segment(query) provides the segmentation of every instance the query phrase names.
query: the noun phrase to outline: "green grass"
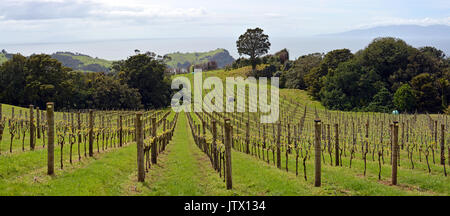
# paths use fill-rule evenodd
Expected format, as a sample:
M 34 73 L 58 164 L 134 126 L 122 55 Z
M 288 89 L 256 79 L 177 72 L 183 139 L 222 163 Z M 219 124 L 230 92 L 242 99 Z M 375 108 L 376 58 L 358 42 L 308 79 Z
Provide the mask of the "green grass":
M 2 53 L 0 53 L 0 65 L 1 65 L 8 60 L 4 54 Z
M 411 195 L 450 195 L 450 181 L 438 170 L 441 166 L 432 164 L 433 173 L 429 174 L 425 171 L 424 163 L 416 163 L 416 168 L 411 171 L 406 157 L 402 156 L 401 166 L 399 170 L 399 186 L 389 186 L 390 174 L 390 167 L 388 159 L 382 168 L 382 181 L 378 180 L 378 169 L 377 162 L 373 162 L 370 155 L 368 159 L 367 174 L 363 176 L 363 163 L 358 153 L 353 161 L 352 168 L 348 168 L 349 161 L 348 157 L 343 158 L 343 167 L 330 166 L 328 154 L 322 166 L 322 187 L 318 188 L 313 186 L 313 174 L 314 170 L 313 157 L 306 163 L 308 181 L 303 180 L 303 166 L 299 162 L 299 175 L 295 176 L 295 154 L 289 155 L 289 172 L 285 171 L 285 155 L 282 151 L 282 169 L 277 168 L 273 165 L 270 151 L 270 164 L 255 157 L 233 150 L 232 155 L 233 190 L 226 190 L 224 180 L 212 169 L 209 159 L 195 144 L 184 113 L 180 113 L 174 136 L 166 151 L 159 156 L 157 165 L 153 165 L 146 175 L 146 181 L 142 183 L 137 183 L 136 160 L 136 145 L 132 144 L 121 148 L 110 149 L 91 158 L 84 158 L 70 166 L 68 162 L 68 148 L 64 148 L 65 160 L 65 166 L 64 170 L 59 169 L 59 148 L 55 147 L 56 175 L 52 177 L 46 175 L 46 149 L 41 149 L 15 154 L 5 154 L 0 157 L 0 195 L 141 195 L 145 196 L 176 195 L 259 195 L 263 196 L 292 195 L 304 195 L 308 196 L 323 195 L 390 195 L 394 196 Z M 200 123 L 199 119 L 192 113 L 195 122 Z M 175 116 L 171 113 L 169 119 Z
M 88 56 L 78 56 L 76 55 L 71 57 L 80 61 L 85 65 L 96 64 L 98 64 L 104 67 L 108 68 L 112 66 L 112 61 L 110 61 L 103 59 L 95 58 Z
M 167 62 L 167 65 L 173 68 L 176 68 L 178 63 L 183 64 L 187 62 L 191 64 L 192 65 L 208 62 L 210 58 L 219 53 L 224 52 L 224 49 L 218 49 L 207 52 L 203 52 L 185 53 L 178 53 L 180 52 L 168 54 L 169 57 L 171 57 L 171 60 Z
M 47 169 L 41 169 L 37 172 L 32 173 L 28 175 L 19 176 L 14 178 L 0 180 L 0 194 L 3 195 L 76 195 L 120 195 L 122 191 L 121 183 L 126 180 L 131 173 L 135 170 L 135 145 L 131 145 L 122 148 L 113 150 L 107 154 L 88 159 L 82 163 L 78 164 L 74 167 L 68 168 L 63 171 L 59 170 L 53 178 L 44 174 Z

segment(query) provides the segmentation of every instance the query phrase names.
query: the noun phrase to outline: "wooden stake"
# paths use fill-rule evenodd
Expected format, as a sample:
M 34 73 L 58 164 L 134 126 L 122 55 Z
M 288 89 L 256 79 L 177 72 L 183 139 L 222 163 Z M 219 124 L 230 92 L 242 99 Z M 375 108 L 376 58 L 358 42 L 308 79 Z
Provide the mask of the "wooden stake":
M 443 124 L 441 124 L 441 140 L 440 144 L 441 152 L 441 165 L 445 165 L 445 125 Z M 450 161 L 450 158 L 449 159 Z
M 144 151 L 143 132 L 142 121 L 141 116 L 142 118 L 142 112 L 141 114 L 140 112 L 136 114 L 136 131 L 137 151 L 137 156 L 138 176 L 138 181 L 140 182 L 144 182 L 145 180 L 145 174 L 144 155 Z
M 226 135 L 225 144 L 225 159 L 226 167 L 225 165 L 226 173 L 226 182 L 227 188 L 228 190 L 232 189 L 232 171 L 231 152 L 231 144 L 232 140 L 231 133 L 232 127 L 231 129 L 230 121 L 229 119 L 225 119 L 225 137 Z
M 392 156 L 392 185 L 397 185 L 397 160 L 398 152 L 397 154 L 398 148 L 398 122 L 396 121 L 394 121 L 393 130 L 393 137 Z
M 318 119 L 316 119 L 315 122 L 315 141 L 314 145 L 315 149 L 315 187 L 320 187 L 321 185 L 321 142 L 320 144 L 321 138 L 321 127 L 320 122 L 322 122 Z
M 339 158 L 340 158 L 339 149 L 339 131 L 338 124 L 333 125 L 335 126 L 335 165 L 338 166 L 340 165 Z
M 277 139 L 277 144 L 276 142 L 277 146 L 277 168 L 280 168 L 281 170 L 281 149 L 280 151 L 281 143 L 280 139 L 281 135 L 281 124 L 282 123 L 278 122 Z
M 35 148 L 35 134 L 34 117 L 34 110 L 33 105 L 30 105 L 30 117 L 29 121 L 30 133 L 30 148 L 33 152 Z
M 152 164 L 157 164 L 157 143 L 155 140 L 151 145 L 151 160 Z M 152 135 L 155 139 L 156 138 L 157 128 L 156 122 L 156 118 L 154 116 L 152 119 Z
M 54 175 L 54 103 L 48 101 L 47 106 L 47 113 L 48 133 L 48 139 L 47 137 L 48 144 L 47 151 L 48 149 L 47 159 L 47 163 L 48 167 L 47 174 L 50 175 Z
M 93 110 L 89 110 L 89 156 L 92 157 L 93 157 L 94 134 L 93 127 L 94 129 L 94 121 Z

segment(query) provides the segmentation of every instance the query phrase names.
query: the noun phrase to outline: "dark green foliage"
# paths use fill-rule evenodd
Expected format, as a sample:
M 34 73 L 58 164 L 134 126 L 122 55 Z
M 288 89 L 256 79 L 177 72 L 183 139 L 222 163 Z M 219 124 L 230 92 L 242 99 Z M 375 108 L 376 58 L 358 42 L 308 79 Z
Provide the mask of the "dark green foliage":
M 416 100 L 416 105 L 419 112 L 433 112 L 433 113 L 441 111 L 443 107 L 441 107 L 441 101 L 439 95 L 439 91 L 436 85 L 432 76 L 428 73 L 423 73 L 414 77 L 411 81 L 411 86 L 414 91 L 414 93 Z
M 256 68 L 257 62 L 257 58 L 267 53 L 271 45 L 268 39 L 268 35 L 264 34 L 262 29 L 258 28 L 253 29 L 249 29 L 242 35 L 239 38 L 236 42 L 237 48 L 239 55 L 245 54 L 249 56 L 253 72 Z
M 62 66 L 61 63 L 47 55 L 33 55 L 27 58 L 19 54 L 14 56 L 0 67 L 0 82 L 2 87 L 0 90 L 0 97 L 2 102 L 17 105 L 21 105 L 26 106 L 30 104 L 33 104 L 40 107 L 45 107 L 46 102 L 52 101 L 62 106 L 66 106 L 69 104 L 68 99 L 70 97 L 68 77 L 68 72 L 70 69 Z
M 361 64 L 364 66 L 370 67 L 374 69 L 376 73 L 380 75 L 383 81 L 388 81 L 389 77 L 397 71 L 401 69 L 405 69 L 408 63 L 408 58 L 413 50 L 414 48 L 405 43 L 403 40 L 389 37 L 385 38 L 378 38 L 373 41 L 369 46 L 362 51 L 361 56 Z
M 124 109 L 137 109 L 142 108 L 141 101 L 141 96 L 138 89 L 133 88 L 129 88 L 127 84 L 121 84 L 119 80 L 111 76 L 108 76 L 103 73 L 95 73 L 92 81 L 92 85 L 93 91 L 92 98 L 93 104 L 97 109 L 110 110 L 119 108 Z
M 165 76 L 164 72 L 166 68 L 164 61 L 157 59 L 150 55 L 144 54 L 138 54 L 128 58 L 120 68 L 122 74 L 119 73 L 123 83 L 127 83 L 130 87 L 138 89 L 140 94 L 142 97 L 142 103 L 145 108 L 158 108 L 166 106 L 169 104 L 171 94 L 170 81 L 169 77 Z
M 295 60 L 289 70 L 282 74 L 281 79 L 281 85 L 283 85 L 287 88 L 292 88 L 305 89 L 309 86 L 306 83 L 306 77 L 309 73 L 311 80 L 315 72 L 311 72 L 311 70 L 319 65 L 322 60 L 322 54 L 317 53 L 301 56 L 296 60 Z
M 373 99 L 369 104 L 366 109 L 366 111 L 377 112 L 381 112 L 388 113 L 393 110 L 394 106 L 393 105 L 393 99 L 392 95 L 388 90 L 387 88 L 383 87 L 382 87 L 379 92 L 375 95 L 374 95 Z
M 398 110 L 403 111 L 412 112 L 415 108 L 415 104 L 416 100 L 412 89 L 410 85 L 408 84 L 404 84 L 398 88 L 394 95 L 394 104 Z
M 318 99 L 319 97 L 319 93 L 322 87 L 323 87 L 323 83 L 321 77 L 328 75 L 332 76 L 334 71 L 340 63 L 347 61 L 353 57 L 353 55 L 350 50 L 346 49 L 337 49 L 339 50 L 334 50 L 327 53 L 323 58 L 323 59 L 318 66 L 312 69 L 306 74 L 305 79 L 305 83 L 310 93 L 313 98 Z
M 28 58 L 18 54 L 0 66 L 0 102 L 20 106 L 36 105 L 43 108 L 47 102 L 55 102 L 58 109 L 124 109 L 155 108 L 167 106 L 171 92 L 168 78 L 164 74 L 166 67 L 163 60 L 146 54 L 140 54 L 131 57 L 125 61 L 120 61 L 113 64 L 113 74 L 73 71 L 69 68 L 63 66 L 60 62 L 48 55 L 33 55 Z
M 388 37 L 376 39 L 364 49 L 353 54 L 347 49 L 334 50 L 328 53 L 321 59 L 319 54 L 312 54 L 301 57 L 295 61 L 290 69 L 282 73 L 280 82 L 281 87 L 307 89 L 312 97 L 321 101 L 323 105 L 330 109 L 388 112 L 392 109 L 396 108 L 402 111 L 412 112 L 417 110 L 419 112 L 442 112 L 447 106 L 447 100 L 450 96 L 450 59 L 445 57 L 443 52 L 433 47 L 425 47 L 418 49 L 410 46 L 400 39 Z
M 260 70 L 252 71 L 247 75 L 252 76 L 257 78 L 262 77 L 270 77 L 274 76 L 274 75 L 277 71 L 277 67 L 274 65 L 270 65 Z

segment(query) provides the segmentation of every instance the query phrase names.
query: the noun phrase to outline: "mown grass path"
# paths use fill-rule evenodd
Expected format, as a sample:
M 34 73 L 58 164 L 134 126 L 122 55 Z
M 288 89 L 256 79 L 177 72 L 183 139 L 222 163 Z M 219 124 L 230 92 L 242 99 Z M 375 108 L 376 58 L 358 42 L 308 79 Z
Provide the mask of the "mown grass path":
M 153 165 L 146 177 L 146 182 L 142 183 L 136 183 L 136 177 L 135 172 L 129 179 L 129 183 L 126 187 L 126 195 L 157 195 L 170 196 L 175 195 L 179 196 L 188 195 L 223 195 L 232 193 L 226 190 L 225 185 L 216 172 L 211 168 L 209 160 L 197 147 L 189 130 L 189 127 L 184 113 L 180 113 L 174 136 L 164 153 L 160 154 L 157 165 Z

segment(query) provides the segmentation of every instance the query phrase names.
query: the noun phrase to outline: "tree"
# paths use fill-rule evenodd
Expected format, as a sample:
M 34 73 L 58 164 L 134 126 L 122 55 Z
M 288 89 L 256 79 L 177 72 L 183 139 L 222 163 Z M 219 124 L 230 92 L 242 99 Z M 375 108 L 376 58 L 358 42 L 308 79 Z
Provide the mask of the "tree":
M 409 84 L 404 84 L 398 88 L 394 95 L 394 103 L 395 107 L 401 111 L 406 111 L 411 112 L 414 110 L 415 106 L 415 102 L 416 100 L 414 95 L 413 90 Z
M 94 107 L 98 109 L 108 110 L 115 109 L 138 109 L 142 108 L 141 100 L 141 96 L 138 89 L 129 88 L 127 84 L 121 84 L 118 79 L 113 78 L 115 77 L 105 75 L 104 73 L 96 73 L 92 85 L 92 98 Z
M 408 58 L 413 50 L 413 48 L 400 39 L 389 37 L 384 38 L 378 38 L 374 39 L 372 43 L 368 45 L 368 47 L 362 51 L 361 56 L 361 62 L 363 66 L 370 67 L 374 69 L 376 73 L 378 73 L 385 82 L 389 81 L 389 77 L 397 71 L 401 69 L 404 71 L 408 63 Z M 391 80 L 391 86 L 393 83 Z
M 374 96 L 372 102 L 368 105 L 366 109 L 367 111 L 376 112 L 382 112 L 387 113 L 391 110 L 393 109 L 392 96 L 392 95 L 387 88 L 383 87 L 382 87 L 378 93 Z
M 142 99 L 142 103 L 145 108 L 160 108 L 169 105 L 171 93 L 170 80 L 165 74 L 166 65 L 163 60 L 155 59 L 155 55 L 151 54 L 138 54 L 128 58 L 123 64 L 120 69 L 119 75 L 122 81 L 127 83 L 129 87 L 138 89 Z
M 237 44 L 237 48 L 239 55 L 245 54 L 249 56 L 251 63 L 253 72 L 255 71 L 257 63 L 256 59 L 260 56 L 266 54 L 270 48 L 271 45 L 268 39 L 268 35 L 264 34 L 262 29 L 258 28 L 253 29 L 248 29 L 245 33 L 240 36 L 236 43 Z
M 320 92 L 320 99 L 327 108 L 331 109 L 335 109 L 350 110 L 362 106 L 361 101 L 361 95 L 365 90 L 360 88 L 359 83 L 361 76 L 364 72 L 360 64 L 356 61 L 349 61 L 339 65 L 333 75 L 326 76 L 322 78 L 324 85 Z M 367 98 L 367 95 L 363 96 Z
M 26 79 L 26 71 L 25 66 L 27 62 L 27 58 L 19 54 L 16 54 L 9 60 L 4 63 L 0 66 L 0 86 L 2 86 L 0 89 L 0 99 L 2 103 L 6 103 L 14 105 L 25 105 L 25 93 L 24 89 L 26 84 L 25 77 Z
M 283 73 L 282 78 L 283 82 L 285 82 L 284 86 L 288 88 L 305 89 L 308 87 L 306 79 L 308 78 L 304 77 L 308 74 L 315 75 L 316 73 L 310 71 L 314 68 L 318 66 L 322 60 L 323 55 L 320 53 L 315 53 L 307 55 L 301 56 L 296 60 L 294 61 L 293 65 L 287 72 Z M 310 79 L 314 79 L 311 75 Z
M 323 59 L 317 67 L 309 71 L 309 72 L 305 77 L 305 83 L 308 87 L 309 94 L 318 100 L 320 91 L 323 86 L 321 77 L 325 76 L 329 74 L 332 75 L 334 70 L 337 68 L 340 63 L 345 62 L 353 58 L 353 55 L 349 49 L 339 49 L 328 52 L 323 58 Z
M 434 80 L 432 75 L 428 73 L 423 73 L 414 77 L 411 81 L 411 86 L 414 91 L 414 94 L 416 98 L 416 102 L 418 110 L 422 112 L 428 111 L 429 112 L 439 112 L 444 107 L 441 107 L 441 100 L 439 96 L 439 92 L 436 86 L 438 86 Z

